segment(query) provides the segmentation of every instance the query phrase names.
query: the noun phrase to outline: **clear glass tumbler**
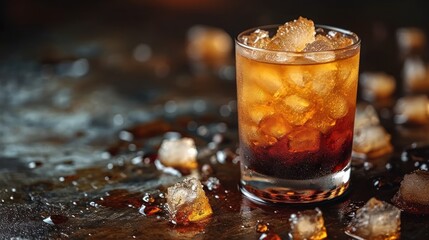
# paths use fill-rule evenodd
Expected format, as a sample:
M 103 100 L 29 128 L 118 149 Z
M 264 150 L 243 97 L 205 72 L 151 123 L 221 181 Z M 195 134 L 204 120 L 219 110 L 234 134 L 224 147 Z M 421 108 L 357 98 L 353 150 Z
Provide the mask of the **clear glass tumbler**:
M 268 31 L 272 37 L 279 26 L 275 25 L 251 29 L 239 34 L 236 40 L 236 62 L 238 113 L 241 163 L 241 190 L 248 197 L 259 202 L 273 202 L 296 203 L 316 202 L 334 198 L 342 194 L 347 188 L 349 184 L 354 119 L 356 104 L 360 46 L 360 40 L 357 35 L 349 31 L 322 25 L 316 25 L 316 33 L 321 34 L 339 35 L 352 41 L 352 45 L 327 51 L 297 52 L 270 50 L 247 46 L 242 38 L 258 29 Z

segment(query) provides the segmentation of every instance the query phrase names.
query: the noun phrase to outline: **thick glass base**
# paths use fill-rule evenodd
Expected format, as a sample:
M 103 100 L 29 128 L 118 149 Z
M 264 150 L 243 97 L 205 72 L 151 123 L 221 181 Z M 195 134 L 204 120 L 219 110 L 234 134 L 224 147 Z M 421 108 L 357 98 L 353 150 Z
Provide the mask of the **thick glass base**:
M 338 172 L 318 178 L 303 180 L 295 180 L 275 178 L 261 174 L 249 169 L 241 163 L 241 190 L 244 195 L 253 201 L 265 203 L 313 203 L 332 199 L 343 194 L 348 187 L 350 178 L 350 173 L 351 169 L 349 163 L 345 168 Z

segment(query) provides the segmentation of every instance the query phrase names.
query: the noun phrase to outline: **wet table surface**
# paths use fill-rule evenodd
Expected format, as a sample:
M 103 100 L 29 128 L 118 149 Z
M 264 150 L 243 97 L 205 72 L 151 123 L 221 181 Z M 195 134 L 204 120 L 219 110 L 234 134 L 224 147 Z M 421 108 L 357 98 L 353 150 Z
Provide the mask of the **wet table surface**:
M 233 24 L 217 18 L 213 11 L 224 12 L 231 20 L 234 4 L 230 7 L 223 1 L 201 3 L 197 16 L 180 19 L 176 29 L 167 21 L 197 12 L 189 0 L 181 6 L 165 0 L 157 4 L 128 2 L 119 24 L 110 18 L 105 25 L 84 14 L 83 19 L 90 20 L 85 29 L 81 29 L 85 22 L 68 21 L 64 16 L 60 25 L 46 24 L 53 20 L 47 14 L 54 12 L 58 15 L 67 11 L 43 7 L 37 8 L 48 16 L 33 24 L 34 16 L 23 17 L 16 10 L 20 6 L 6 1 L 5 5 L 10 13 L 3 19 L 4 31 L 15 36 L 2 37 L 0 76 L 0 239 L 258 239 L 262 234 L 256 230 L 258 222 L 267 225 L 271 233 L 277 234 L 283 239 L 288 239 L 290 213 L 318 207 L 322 210 L 329 239 L 349 239 L 344 230 L 356 210 L 372 197 L 389 202 L 398 189 L 404 174 L 429 166 L 428 159 L 418 162 L 401 160 L 402 151 L 412 143 L 429 141 L 429 126 L 406 126 L 394 124 L 392 110 L 395 99 L 388 103 L 373 103 L 381 117 L 382 124 L 392 136 L 394 152 L 381 158 L 364 161 L 354 159 L 350 189 L 339 199 L 315 205 L 286 205 L 276 206 L 258 205 L 243 197 L 239 191 L 239 159 L 237 155 L 237 118 L 233 53 L 218 67 L 206 62 L 192 62 L 186 55 L 186 31 L 195 24 L 202 23 L 225 29 L 232 35 L 249 26 L 239 22 Z M 215 213 L 206 221 L 186 226 L 176 226 L 169 222 L 167 213 L 163 207 L 165 189 L 182 178 L 156 169 L 154 162 L 161 140 L 177 135 L 194 138 L 198 150 L 199 174 L 204 184 L 212 177 L 219 179 L 220 185 L 214 189 L 204 188 Z M 372 23 L 370 19 L 358 25 L 350 23 L 350 28 L 356 27 L 366 38 L 363 42 L 361 70 L 387 71 L 400 79 L 401 62 L 395 50 L 394 34 L 395 28 L 380 20 Z M 429 239 L 429 217 L 401 213 L 401 239 Z M 282 21 L 279 13 L 272 15 L 266 7 L 252 25 Z M 314 14 L 321 20 L 339 24 L 338 19 L 316 14 L 310 9 L 307 14 Z M 113 4 L 100 9 L 107 15 L 119 6 Z M 159 11 L 142 16 L 134 9 Z M 158 35 L 155 27 L 166 27 L 168 31 Z M 365 32 L 369 27 L 386 36 Z M 101 6 L 92 3 L 88 9 L 95 11 Z M 209 13 L 205 21 L 198 21 L 205 11 Z M 410 19 L 409 24 L 419 24 L 418 13 L 416 22 Z M 164 20 L 161 13 L 173 15 Z M 398 90 L 396 96 L 404 94 Z

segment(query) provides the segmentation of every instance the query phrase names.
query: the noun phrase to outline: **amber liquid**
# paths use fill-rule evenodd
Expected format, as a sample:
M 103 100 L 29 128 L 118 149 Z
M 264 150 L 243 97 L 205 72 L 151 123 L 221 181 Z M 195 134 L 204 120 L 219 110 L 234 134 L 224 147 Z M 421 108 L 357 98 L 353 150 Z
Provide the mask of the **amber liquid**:
M 300 59 L 300 64 L 289 63 L 285 64 L 264 62 L 249 58 L 237 52 L 237 87 L 239 118 L 239 128 L 241 156 L 244 165 L 249 169 L 268 176 L 285 179 L 310 179 L 320 177 L 341 171 L 350 161 L 352 147 L 354 116 L 355 112 L 359 61 L 359 48 L 354 53 L 346 57 L 323 63 L 317 63 Z

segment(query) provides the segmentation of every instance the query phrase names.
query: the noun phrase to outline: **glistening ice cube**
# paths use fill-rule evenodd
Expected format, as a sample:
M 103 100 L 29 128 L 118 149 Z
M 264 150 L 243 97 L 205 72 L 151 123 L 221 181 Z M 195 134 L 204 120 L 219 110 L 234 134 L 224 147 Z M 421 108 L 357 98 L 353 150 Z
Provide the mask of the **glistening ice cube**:
M 290 221 L 291 228 L 290 237 L 295 240 L 305 240 L 303 239 L 313 240 L 326 239 L 327 235 L 326 229 L 324 225 L 324 221 L 322 213 L 317 207 L 316 209 L 303 211 L 296 214 L 291 214 L 289 221 Z
M 167 199 L 167 209 L 171 217 L 172 222 L 175 224 L 189 224 L 190 222 L 194 222 L 202 220 L 208 217 L 212 214 L 212 209 L 203 189 L 203 187 L 200 181 L 194 177 L 189 177 L 180 182 L 175 184 L 175 185 L 168 188 L 166 197 Z
M 198 165 L 196 159 L 197 154 L 197 150 L 195 146 L 194 140 L 190 138 L 183 138 L 179 139 L 169 139 L 163 140 L 158 152 L 158 157 L 162 164 L 169 167 L 187 169 L 195 169 Z
M 358 239 L 369 239 L 373 240 L 378 239 L 399 239 L 400 231 L 400 215 L 401 211 L 394 206 L 385 202 L 377 200 L 376 198 L 371 198 L 362 208 L 358 209 L 355 216 L 347 227 L 346 232 L 349 235 Z
M 429 172 L 420 170 L 418 170 L 410 174 L 405 175 L 398 192 L 395 196 L 393 200 L 394 204 L 400 208 L 408 212 L 416 214 L 429 214 Z

